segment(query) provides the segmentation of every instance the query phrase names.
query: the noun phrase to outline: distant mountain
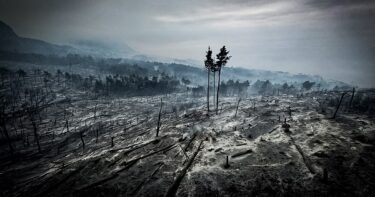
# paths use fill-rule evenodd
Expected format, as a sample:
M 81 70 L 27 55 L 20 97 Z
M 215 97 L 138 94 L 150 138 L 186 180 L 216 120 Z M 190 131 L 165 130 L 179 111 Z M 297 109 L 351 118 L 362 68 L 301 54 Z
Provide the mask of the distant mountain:
M 203 61 L 201 62 L 198 61 L 193 59 L 181 59 L 164 57 L 152 56 L 141 54 L 136 54 L 129 58 L 134 60 L 143 61 L 156 62 L 171 63 L 187 65 L 196 67 L 200 67 L 203 65 Z
M 202 84 L 206 83 L 206 71 L 203 67 L 203 62 L 199 62 L 194 60 L 188 59 L 184 60 L 165 57 L 150 56 L 141 54 L 135 51 L 125 44 L 103 42 L 84 40 L 86 41 L 77 41 L 70 46 L 53 44 L 40 40 L 20 37 L 14 32 L 10 26 L 0 21 L 0 60 L 15 61 L 23 61 L 37 63 L 49 63 L 60 64 L 66 62 L 65 56 L 69 54 L 77 54 L 85 56 L 92 56 L 102 60 L 102 62 L 110 62 L 109 66 L 117 65 L 121 67 L 135 64 L 143 69 L 142 72 L 147 71 L 148 73 L 161 72 L 181 78 L 187 78 L 192 80 L 194 84 Z M 332 80 L 326 80 L 319 76 L 303 74 L 293 74 L 284 72 L 225 67 L 222 74 L 222 80 L 234 79 L 243 81 L 248 80 L 253 83 L 257 80 L 269 80 L 273 83 L 285 83 L 311 81 L 320 83 L 326 87 L 332 87 L 338 85 L 345 85 L 345 83 Z M 58 56 L 58 58 L 47 57 L 51 55 Z M 31 55 L 33 54 L 41 54 L 39 55 Z M 83 61 L 86 59 L 80 59 Z M 118 71 L 117 67 L 115 70 Z
M 11 27 L 4 23 L 5 22 L 0 21 L 0 50 L 5 51 L 23 53 L 30 53 L 46 55 L 50 55 L 65 56 L 70 53 L 71 54 L 89 55 L 102 58 L 124 58 L 129 57 L 137 53 L 127 45 L 121 45 L 113 43 L 109 43 L 90 41 L 78 41 L 71 46 L 65 45 L 58 45 L 35 39 L 21 37 L 16 34 Z
M 50 55 L 65 56 L 70 53 L 73 54 L 88 55 L 101 58 L 126 58 L 143 61 L 153 61 L 169 63 L 188 64 L 188 65 L 197 66 L 201 64 L 195 60 L 187 59 L 177 59 L 145 55 L 135 51 L 130 47 L 128 45 L 105 41 L 79 40 L 67 45 L 59 45 L 53 44 L 40 40 L 21 37 L 16 34 L 10 26 L 1 21 L 0 22 L 0 50 L 4 51 L 22 53 L 30 53 L 46 55 Z
M 62 46 L 49 43 L 40 40 L 20 37 L 15 33 L 11 27 L 4 23 L 5 22 L 0 21 L 0 50 L 13 52 L 28 53 L 32 53 L 48 55 L 54 54 L 55 55 L 65 55 L 69 53 L 78 53 L 77 49 L 67 46 Z
M 79 50 L 81 54 L 92 55 L 92 56 L 110 58 L 129 58 L 139 53 L 137 52 L 127 45 L 125 44 L 121 44 L 117 43 L 100 41 L 85 40 L 81 40 L 73 43 L 71 45 L 75 48 Z
M 12 31 L 11 27 L 4 23 L 5 22 L 0 21 L 0 35 L 1 35 L 0 39 L 4 40 L 11 39 L 14 37 L 18 37 L 17 36 L 13 30 Z

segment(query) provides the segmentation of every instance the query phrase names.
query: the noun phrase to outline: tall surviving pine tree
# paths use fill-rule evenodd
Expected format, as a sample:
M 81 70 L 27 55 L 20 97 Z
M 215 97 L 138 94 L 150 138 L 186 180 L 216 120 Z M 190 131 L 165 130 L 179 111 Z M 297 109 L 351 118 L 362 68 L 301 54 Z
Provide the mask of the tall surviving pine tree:
M 217 60 L 215 65 L 216 65 L 218 72 L 218 83 L 216 99 L 216 114 L 218 114 L 219 99 L 220 81 L 221 72 L 222 66 L 223 68 L 231 57 L 232 56 L 228 56 L 229 52 L 230 51 L 227 51 L 225 46 L 223 46 L 220 50 L 220 51 L 216 56 Z
M 213 104 L 215 108 L 215 101 L 216 97 L 215 99 L 216 84 L 216 78 L 215 80 L 216 76 L 216 71 L 217 73 L 218 69 L 216 64 L 215 61 L 211 67 L 211 71 L 213 74 Z
M 206 53 L 206 58 L 204 62 L 205 63 L 205 67 L 207 70 L 208 75 L 206 76 L 208 76 L 207 91 L 207 113 L 208 115 L 210 110 L 209 107 L 209 94 L 210 78 L 210 71 L 211 73 L 213 66 L 214 68 L 214 60 L 212 58 L 212 52 L 210 48 L 211 47 L 208 47 L 208 51 Z

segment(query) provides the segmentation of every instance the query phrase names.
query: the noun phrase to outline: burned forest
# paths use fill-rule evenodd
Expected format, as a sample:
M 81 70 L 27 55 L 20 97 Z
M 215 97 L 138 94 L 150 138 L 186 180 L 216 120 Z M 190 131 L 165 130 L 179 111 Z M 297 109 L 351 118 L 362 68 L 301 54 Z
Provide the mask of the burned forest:
M 177 50 L 169 48 L 176 45 L 159 46 L 161 51 L 165 46 L 172 57 L 144 55 L 127 46 L 120 49 L 115 42 L 110 45 L 101 45 L 88 41 L 72 44 L 60 45 L 37 39 L 19 36 L 15 31 L 26 31 L 29 26 L 20 24 L 0 13 L 0 18 L 15 24 L 15 30 L 10 25 L 0 22 L 0 196 L 176 196 L 371 196 L 375 190 L 375 86 L 358 84 L 355 80 L 321 76 L 331 71 L 319 69 L 320 75 L 303 66 L 299 58 L 296 62 L 306 73 L 255 67 L 238 67 L 238 60 L 242 58 L 239 45 L 226 40 L 207 46 L 212 42 L 199 39 L 199 61 L 174 58 Z M 242 15 L 224 11 L 220 14 L 203 15 L 200 10 L 193 12 L 198 16 L 168 15 L 157 15 L 155 24 L 164 23 L 176 26 L 181 23 L 191 27 L 196 19 L 210 23 L 220 17 L 246 17 L 263 13 L 274 12 L 274 4 L 264 7 L 254 4 L 260 10 L 245 10 Z M 183 56 L 188 58 L 196 43 L 185 47 Z M 135 5 L 139 13 L 130 12 L 122 16 L 140 16 L 144 11 Z M 138 32 L 131 43 L 137 43 L 145 32 Z M 60 32 L 48 31 L 48 35 L 62 35 L 70 30 Z M 107 33 L 97 30 L 97 35 L 81 30 L 94 37 Z M 137 50 L 154 51 L 140 44 Z M 180 37 L 167 34 L 166 40 Z M 284 60 L 275 58 L 275 65 L 280 61 L 284 67 Z M 276 24 L 270 23 L 268 29 L 276 28 Z M 261 51 L 266 46 L 254 44 Z M 144 41 L 159 43 L 146 37 Z M 114 9 L 110 2 L 105 9 Z M 344 75 L 336 67 L 337 75 Z M 237 23 L 227 19 L 231 22 L 228 28 Z M 311 61 L 317 53 L 311 53 Z M 142 28 L 140 23 L 133 28 Z M 110 31 L 121 31 L 115 27 Z M 46 33 L 41 30 L 40 38 Z M 192 9 L 192 5 L 183 4 Z

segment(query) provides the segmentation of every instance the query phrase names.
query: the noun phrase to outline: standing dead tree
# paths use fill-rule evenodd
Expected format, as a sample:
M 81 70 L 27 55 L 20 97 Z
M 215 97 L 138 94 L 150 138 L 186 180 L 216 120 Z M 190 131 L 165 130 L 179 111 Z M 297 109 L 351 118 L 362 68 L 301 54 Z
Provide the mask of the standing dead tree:
M 84 138 L 84 130 L 81 130 L 80 133 L 80 137 L 82 144 L 82 148 L 83 152 L 85 148 L 85 144 L 83 136 Z
M 7 99 L 3 97 L 2 96 L 1 101 L 2 101 L 0 107 L 0 127 L 2 132 L 5 137 L 8 144 L 10 153 L 13 154 L 14 149 L 12 144 L 8 130 L 6 125 L 8 120 L 8 114 L 6 113 Z
M 226 161 L 223 167 L 225 168 L 229 168 L 230 167 L 229 162 L 229 156 L 227 154 L 226 158 Z
M 159 135 L 159 133 L 161 125 L 161 119 L 162 107 L 163 105 L 162 98 L 159 100 L 161 101 L 160 105 L 160 109 L 159 112 L 157 125 L 156 136 L 157 138 Z
M 349 106 L 347 107 L 351 108 L 352 104 L 354 98 L 355 92 L 356 91 L 354 87 L 353 86 L 351 97 L 349 104 Z
M 255 109 L 256 102 L 256 99 L 250 99 L 252 106 L 252 107 L 255 112 L 256 107 Z
M 238 116 L 237 115 L 239 105 L 241 101 L 241 99 L 240 97 L 237 103 L 235 115 L 234 117 Z
M 69 99 L 64 99 L 56 101 L 55 102 L 56 96 L 54 93 L 48 92 L 37 86 L 32 86 L 29 88 L 25 89 L 25 102 L 23 103 L 21 112 L 28 117 L 32 126 L 33 130 L 34 138 L 38 147 L 38 151 L 41 152 L 40 138 L 39 133 L 39 126 L 44 123 L 43 122 L 42 116 L 44 111 L 49 107 L 62 103 L 69 101 Z
M 66 128 L 66 132 L 70 133 L 68 132 L 70 132 L 70 128 L 69 127 L 72 123 L 69 122 L 69 117 L 72 116 L 73 116 L 73 111 L 68 110 L 69 107 L 67 106 L 71 106 L 71 103 L 69 102 L 65 105 L 64 106 L 64 110 L 63 108 L 65 123 L 64 127 Z
M 323 171 L 323 180 L 326 184 L 328 181 L 328 172 L 327 168 L 324 168 Z
M 96 135 L 96 143 L 98 143 L 99 133 L 100 125 L 95 129 Z
M 21 105 L 23 91 L 22 87 L 24 86 L 24 79 L 26 74 L 23 70 L 19 70 L 15 73 L 12 71 L 1 67 L 0 72 L 0 128 L 1 138 L 5 138 L 5 141 L 8 145 L 10 154 L 13 154 L 15 147 L 12 141 L 12 132 L 14 132 L 17 137 L 17 124 L 16 122 L 18 118 L 22 127 L 23 127 L 22 121 L 21 117 L 24 116 L 24 112 L 20 109 Z M 21 131 L 22 138 L 24 136 L 23 129 Z
M 26 111 L 33 128 L 34 139 L 36 142 L 38 147 L 38 151 L 41 152 L 41 148 L 39 138 L 39 126 L 41 119 L 41 112 L 43 109 L 43 107 L 41 107 L 47 103 L 46 98 L 47 96 L 43 90 L 39 88 L 34 88 L 36 89 L 29 89 L 28 92 L 28 99 L 25 104 L 26 108 Z
M 292 117 L 292 110 L 290 106 L 289 107 L 288 105 L 287 110 L 289 117 Z
M 65 122 L 66 132 L 70 133 L 69 132 L 69 126 L 68 117 L 66 117 Z
M 348 92 L 343 92 L 341 96 L 338 104 L 334 113 L 332 117 L 332 119 L 335 119 L 338 111 L 342 102 L 342 101 L 344 97 L 347 93 Z

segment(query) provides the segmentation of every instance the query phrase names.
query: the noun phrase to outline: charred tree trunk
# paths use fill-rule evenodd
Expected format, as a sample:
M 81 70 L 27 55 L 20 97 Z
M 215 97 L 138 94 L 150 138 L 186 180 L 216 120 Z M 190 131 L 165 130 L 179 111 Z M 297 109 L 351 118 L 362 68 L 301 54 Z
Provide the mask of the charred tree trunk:
M 84 151 L 85 147 L 85 143 L 83 137 L 84 137 L 83 132 L 84 131 L 80 131 L 80 137 L 82 144 L 82 148 Z
M 99 132 L 99 128 L 97 128 L 96 131 L 96 143 L 98 143 Z
M 157 138 L 159 135 L 159 133 L 161 124 L 160 120 L 161 122 L 161 115 L 163 102 L 162 104 L 162 97 L 161 100 L 160 108 L 159 112 L 157 125 L 156 136 Z
M 66 122 L 66 125 L 65 125 L 68 133 L 69 131 L 69 123 L 67 118 L 65 122 Z
M 353 87 L 351 98 L 349 104 L 349 108 L 351 108 L 354 97 L 355 92 L 355 88 Z
M 253 111 L 255 111 L 255 107 L 256 103 L 255 99 L 253 100 L 251 100 L 251 104 L 252 104 Z
M 333 119 L 335 119 L 336 116 L 341 104 L 343 99 L 346 94 L 346 92 L 342 93 L 342 94 L 338 104 L 334 114 L 332 118 Z
M 2 129 L 8 143 L 10 153 L 13 154 L 14 150 L 12 145 L 10 137 L 7 129 L 5 123 L 2 123 Z
M 325 167 L 323 170 L 323 180 L 326 184 L 328 181 L 328 171 Z
M 188 162 L 182 169 L 178 175 L 176 177 L 173 184 L 170 187 L 167 191 L 165 197 L 172 197 L 176 196 L 177 192 L 181 182 L 186 174 L 188 170 L 193 163 L 197 155 L 201 149 L 202 143 L 203 145 L 203 139 L 199 144 L 197 148 L 193 154 L 190 158 Z
M 229 168 L 230 167 L 229 162 L 229 157 L 228 154 L 226 157 L 226 161 L 224 165 L 224 168 Z
M 234 117 L 238 116 L 237 115 L 239 104 L 241 100 L 241 99 L 240 97 L 237 103 L 235 115 Z
M 97 103 L 95 104 L 94 113 L 94 119 L 95 121 L 97 117 L 96 113 L 97 115 Z
M 40 145 L 38 132 L 36 123 L 34 122 L 36 121 L 32 121 L 33 130 L 34 136 L 34 140 L 35 138 L 38 147 L 38 151 L 41 152 L 41 147 Z

